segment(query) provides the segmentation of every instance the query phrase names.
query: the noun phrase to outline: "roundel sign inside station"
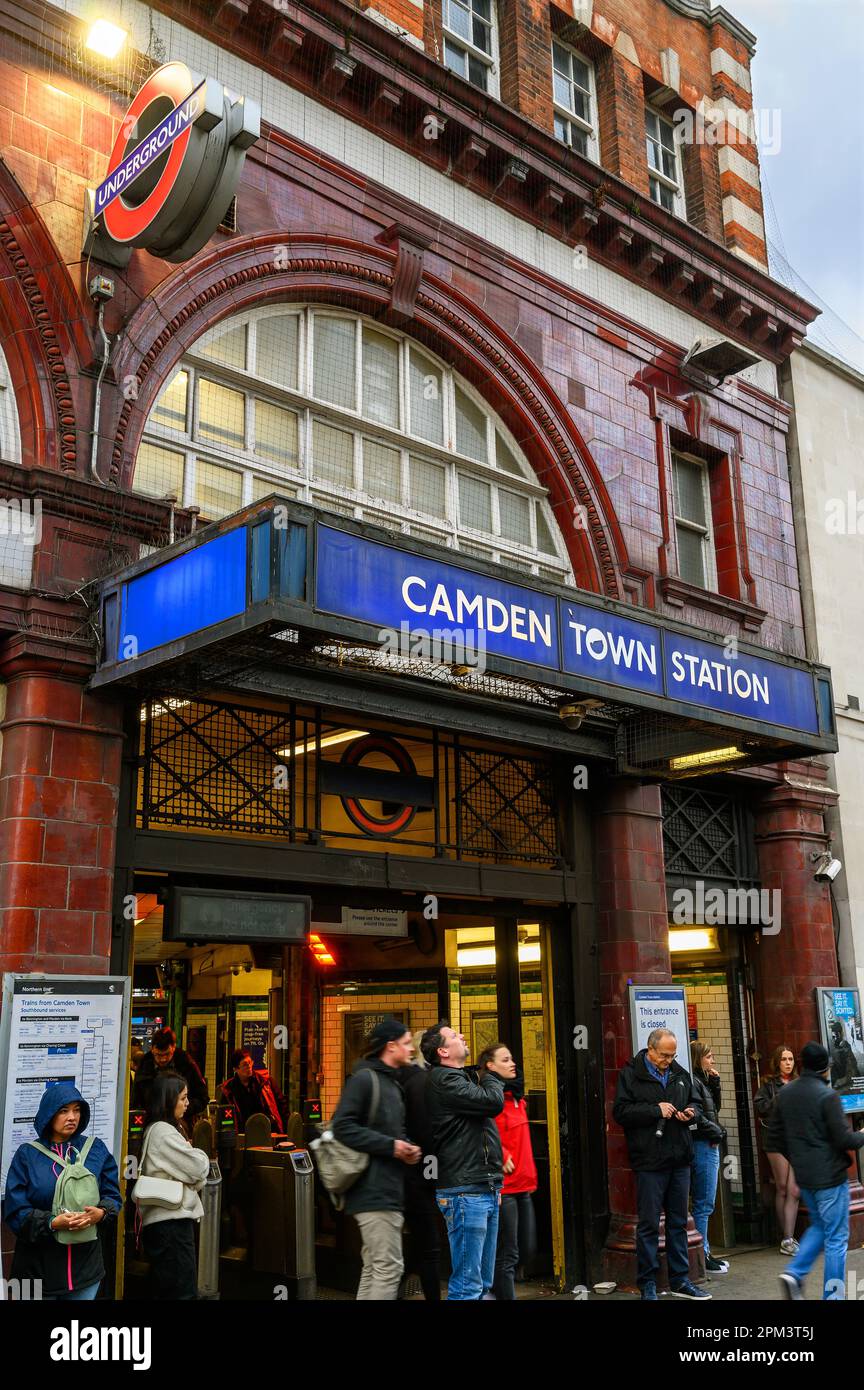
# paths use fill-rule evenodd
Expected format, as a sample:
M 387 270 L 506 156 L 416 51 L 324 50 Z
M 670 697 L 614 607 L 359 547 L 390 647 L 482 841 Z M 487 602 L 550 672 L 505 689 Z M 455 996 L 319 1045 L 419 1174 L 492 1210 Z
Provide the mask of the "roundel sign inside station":
M 195 74 L 183 63 L 172 61 L 153 73 L 136 95 L 127 112 L 110 156 L 106 177 L 91 196 L 90 225 L 84 250 L 112 264 L 126 265 L 135 246 L 174 263 L 191 258 L 210 238 L 226 213 L 236 189 L 247 150 L 260 134 L 260 109 L 256 103 L 228 92 L 218 81 Z
M 359 767 L 370 757 L 374 758 L 374 766 L 379 767 L 381 757 L 393 764 L 396 772 L 410 776 L 416 776 L 416 768 L 407 750 L 394 739 L 382 734 L 369 734 L 353 742 L 342 755 L 341 761 L 344 766 Z M 356 826 L 369 836 L 387 838 L 398 834 L 410 824 L 416 813 L 416 807 L 411 805 L 398 805 L 388 814 L 374 815 L 359 797 L 343 796 L 341 800 L 345 811 Z

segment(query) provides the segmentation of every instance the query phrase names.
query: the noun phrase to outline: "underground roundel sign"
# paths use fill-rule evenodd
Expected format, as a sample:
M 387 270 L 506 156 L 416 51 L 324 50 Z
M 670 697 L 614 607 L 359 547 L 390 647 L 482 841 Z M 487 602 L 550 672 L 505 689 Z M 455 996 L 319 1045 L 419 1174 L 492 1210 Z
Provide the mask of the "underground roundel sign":
M 385 838 L 391 837 L 406 829 L 413 819 L 416 812 L 416 806 L 393 804 L 380 815 L 374 814 L 359 796 L 344 796 L 341 801 L 345 811 L 356 826 L 369 836 Z M 371 734 L 354 741 L 343 755 L 341 761 L 344 767 L 360 767 L 371 755 L 376 765 L 381 755 L 395 765 L 396 772 L 409 776 L 416 776 L 416 769 L 408 752 L 395 740 L 382 734 Z
M 236 189 L 247 150 L 260 135 L 260 109 L 256 103 L 229 92 L 216 80 L 196 75 L 184 63 L 172 62 L 155 71 L 136 95 L 124 119 L 110 157 L 106 177 L 89 198 L 89 225 L 84 251 L 115 265 L 126 265 L 135 246 L 174 263 L 188 260 L 209 240 L 226 213 Z

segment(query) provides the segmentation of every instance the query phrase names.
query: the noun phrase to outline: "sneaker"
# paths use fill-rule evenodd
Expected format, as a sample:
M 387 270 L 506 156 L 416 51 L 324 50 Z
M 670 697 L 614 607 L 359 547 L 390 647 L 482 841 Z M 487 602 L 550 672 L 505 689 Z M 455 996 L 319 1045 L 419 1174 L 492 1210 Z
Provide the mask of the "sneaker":
M 677 1287 L 670 1287 L 671 1296 L 693 1300 L 711 1300 L 712 1294 L 706 1290 L 695 1286 L 689 1280 L 685 1280 Z
M 799 1243 L 793 1238 L 787 1238 L 782 1241 L 779 1248 L 781 1253 L 785 1255 L 794 1255 L 798 1253 L 799 1247 Z
M 786 1272 L 778 1275 L 782 1292 L 787 1299 L 794 1301 L 804 1301 L 804 1294 L 802 1285 L 796 1277 Z
M 710 1255 L 706 1257 L 705 1265 L 708 1272 L 723 1275 L 727 1274 L 729 1270 L 729 1263 L 724 1260 L 720 1260 Z
M 642 1286 L 641 1293 L 641 1301 L 659 1301 L 656 1288 L 656 1283 L 653 1281 L 648 1281 Z

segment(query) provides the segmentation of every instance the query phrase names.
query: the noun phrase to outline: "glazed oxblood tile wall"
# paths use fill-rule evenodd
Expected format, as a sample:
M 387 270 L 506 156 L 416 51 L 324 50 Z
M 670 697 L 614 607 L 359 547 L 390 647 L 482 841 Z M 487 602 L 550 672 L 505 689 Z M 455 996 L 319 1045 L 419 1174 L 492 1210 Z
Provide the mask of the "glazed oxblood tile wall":
M 30 588 L 0 586 L 0 679 L 6 687 L 0 786 L 0 970 L 107 972 L 132 873 L 115 852 L 137 755 L 128 698 L 87 692 L 96 661 L 95 585 L 192 524 L 189 514 L 131 490 L 147 413 L 175 365 L 207 329 L 228 316 L 268 302 L 340 305 L 395 327 L 447 361 L 503 419 L 547 492 L 580 589 L 638 607 L 648 622 L 674 621 L 800 659 L 806 654 L 786 447 L 790 408 L 778 397 L 776 368 L 797 346 L 817 311 L 767 275 L 756 146 L 747 140 L 694 141 L 682 153 L 686 220 L 652 202 L 646 153 L 645 101 L 691 117 L 706 105 L 747 117 L 753 37 L 726 12 L 700 0 L 597 0 L 557 6 L 534 0 L 502 0 L 498 7 L 500 100 L 471 86 L 444 67 L 441 0 L 376 0 L 357 9 L 338 0 L 314 0 L 289 12 L 277 0 L 132 4 L 130 23 L 151 19 L 175 59 L 262 103 L 262 137 L 247 154 L 236 202 L 236 224 L 179 267 L 136 250 L 125 270 L 90 263 L 81 251 L 84 193 L 102 179 L 131 94 L 60 58 L 84 33 L 80 18 L 38 0 L 0 0 L 0 335 L 18 410 L 18 442 L 0 465 L 0 495 L 40 497 L 43 525 Z M 596 925 L 591 958 L 603 1027 L 603 1073 L 594 1107 L 578 1123 L 608 1137 L 591 1210 L 608 1232 L 608 1251 L 591 1257 L 624 1280 L 632 1263 L 635 1202 L 622 1134 L 610 1120 L 617 1070 L 630 1051 L 627 984 L 671 981 L 661 796 L 657 784 L 614 775 L 592 792 L 589 857 Z M 783 931 L 754 947 L 751 971 L 759 1038 L 802 1043 L 812 1030 L 812 988 L 838 980 L 828 893 L 812 879 L 811 853 L 827 844 L 823 812 L 833 799 L 821 760 L 742 771 L 723 782 L 751 806 L 761 886 L 783 890 Z M 709 460 L 718 578 L 713 592 L 686 583 L 677 564 L 671 449 Z M 553 137 L 552 37 L 576 47 L 595 68 L 599 164 L 567 149 Z M 760 361 L 725 387 L 686 378 L 681 362 L 697 338 L 745 345 Z M 104 271 L 116 285 L 103 317 L 111 348 L 94 430 L 94 399 L 104 349 L 87 283 Z

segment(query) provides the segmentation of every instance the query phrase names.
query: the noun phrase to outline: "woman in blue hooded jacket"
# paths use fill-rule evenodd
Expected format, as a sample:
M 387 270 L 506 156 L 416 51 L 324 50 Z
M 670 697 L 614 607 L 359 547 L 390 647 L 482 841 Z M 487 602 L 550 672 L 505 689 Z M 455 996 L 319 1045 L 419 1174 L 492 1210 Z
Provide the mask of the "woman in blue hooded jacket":
M 62 1171 L 62 1163 L 53 1161 L 28 1142 L 21 1144 L 12 1158 L 7 1177 L 3 1216 L 16 1238 L 10 1277 L 41 1281 L 43 1300 L 94 1300 L 105 1272 L 101 1238 L 106 1222 L 114 1219 L 121 1206 L 117 1164 L 105 1144 L 95 1137 L 84 1162 L 97 1179 L 100 1196 L 98 1205 L 77 1213 L 60 1213 L 52 1219 L 52 1207 L 57 1179 Z M 41 1100 L 34 1125 L 40 1144 L 56 1153 L 59 1160 L 75 1160 L 86 1143 L 86 1128 L 90 1119 L 90 1107 L 71 1082 L 57 1082 L 47 1088 Z M 54 1233 L 60 1229 L 81 1230 L 97 1225 L 97 1239 L 75 1244 L 61 1244 Z

